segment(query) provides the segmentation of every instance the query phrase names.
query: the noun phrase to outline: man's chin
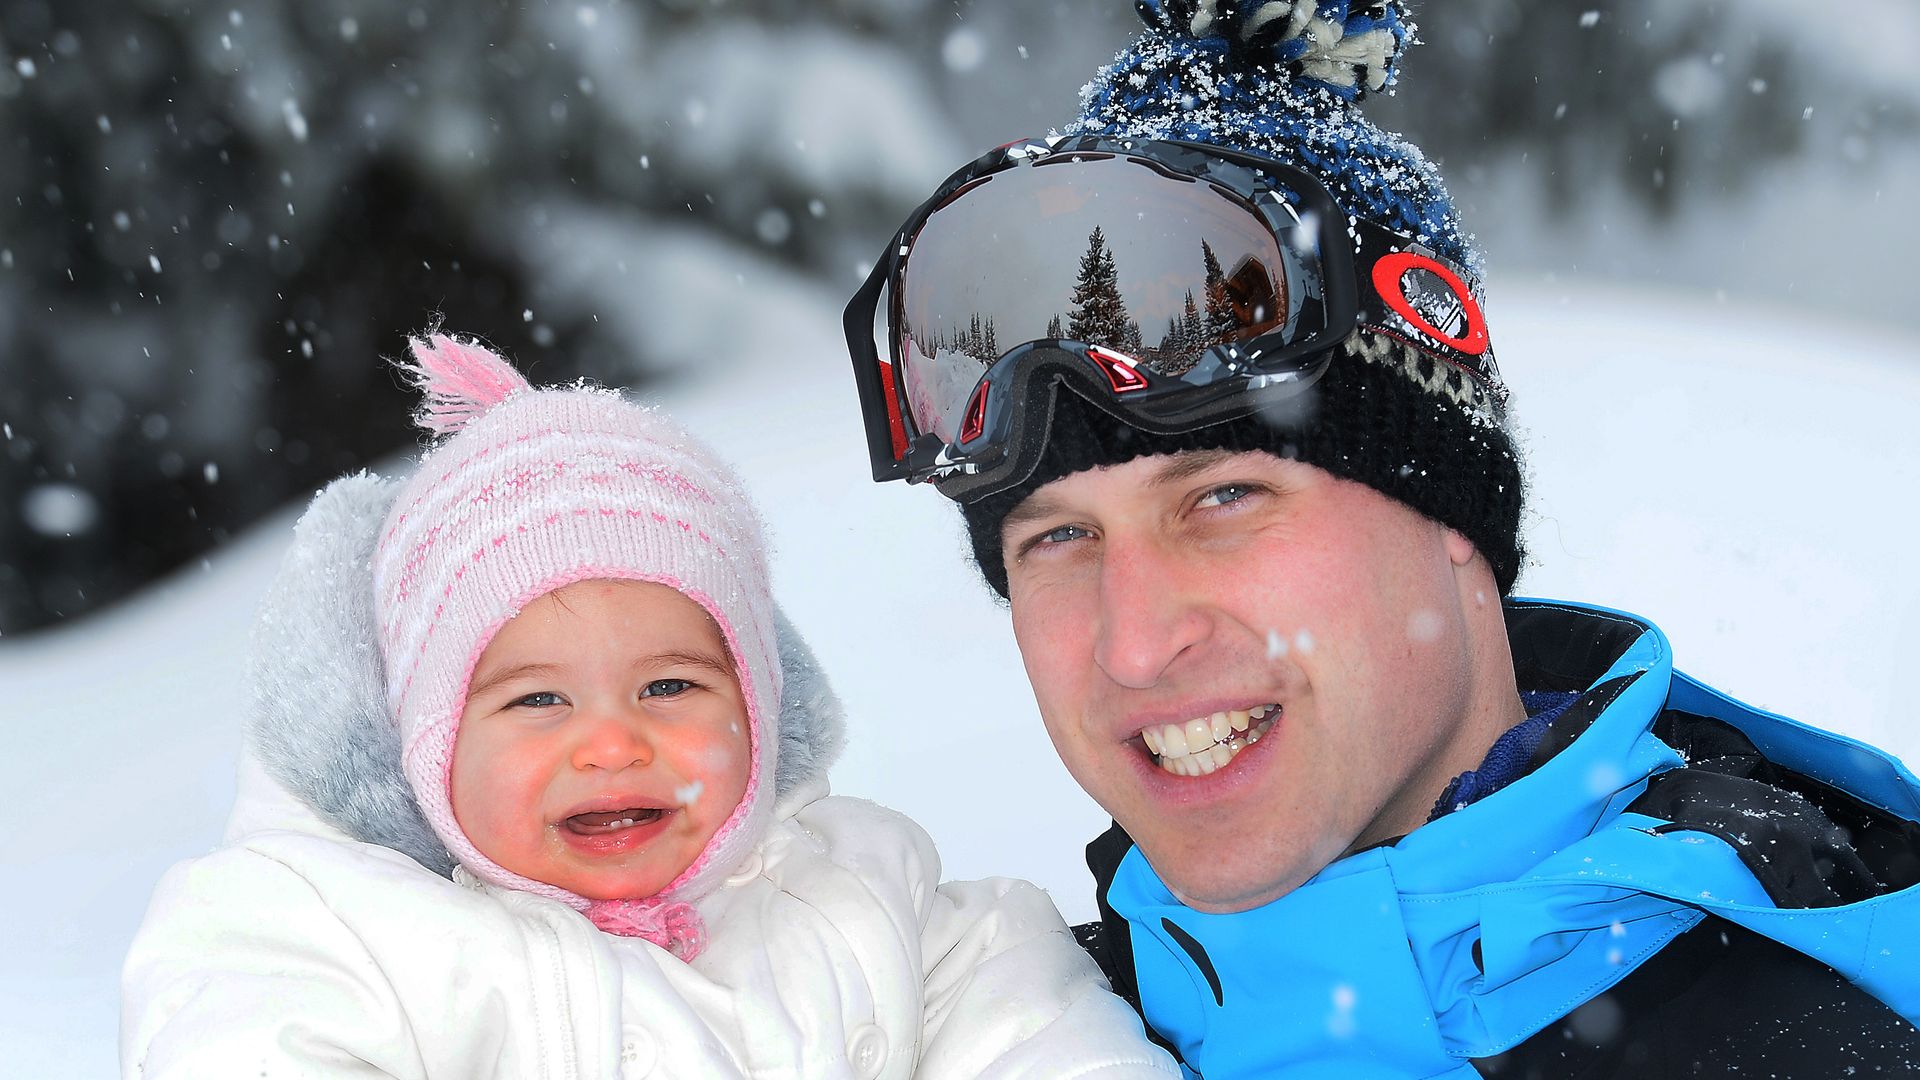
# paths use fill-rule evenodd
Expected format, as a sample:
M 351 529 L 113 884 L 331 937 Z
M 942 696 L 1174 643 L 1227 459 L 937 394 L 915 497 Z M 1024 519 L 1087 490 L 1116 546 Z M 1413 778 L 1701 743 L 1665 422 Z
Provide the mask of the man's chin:
M 1232 914 L 1262 907 L 1279 899 L 1298 887 L 1298 883 L 1282 886 L 1271 886 L 1250 890 L 1224 890 L 1212 887 L 1200 892 L 1190 893 L 1168 881 L 1168 888 L 1184 906 L 1205 914 Z
M 1160 879 L 1182 904 L 1197 911 L 1212 914 L 1231 914 L 1264 906 L 1286 895 L 1306 882 L 1320 867 L 1305 867 L 1300 860 L 1288 860 L 1288 865 L 1266 867 L 1262 873 L 1244 865 L 1223 864 L 1222 852 L 1216 848 L 1156 854 L 1155 845 L 1150 841 L 1139 846 Z

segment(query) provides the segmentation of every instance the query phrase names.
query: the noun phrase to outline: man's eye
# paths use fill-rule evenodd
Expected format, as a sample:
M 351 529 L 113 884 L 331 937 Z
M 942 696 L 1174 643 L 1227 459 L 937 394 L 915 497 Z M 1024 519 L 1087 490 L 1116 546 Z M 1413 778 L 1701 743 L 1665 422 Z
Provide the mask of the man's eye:
M 1218 486 L 1206 492 L 1196 503 L 1196 508 L 1216 507 L 1239 501 L 1254 493 L 1256 489 L 1253 485 L 1241 483 L 1231 483 Z
M 1049 548 L 1056 548 L 1092 536 L 1090 530 L 1078 525 L 1061 525 L 1046 531 L 1031 535 L 1016 546 L 1013 550 L 1016 560 Z
M 511 707 L 540 708 L 550 708 L 559 706 L 565 703 L 558 693 L 543 691 L 528 694 L 516 699 L 510 703 Z
M 1071 542 L 1091 535 L 1090 531 L 1078 525 L 1063 525 L 1036 536 L 1032 544 L 1062 544 Z
M 651 682 L 642 690 L 641 697 L 667 697 L 676 696 L 693 688 L 695 684 L 689 680 L 681 679 L 663 679 Z

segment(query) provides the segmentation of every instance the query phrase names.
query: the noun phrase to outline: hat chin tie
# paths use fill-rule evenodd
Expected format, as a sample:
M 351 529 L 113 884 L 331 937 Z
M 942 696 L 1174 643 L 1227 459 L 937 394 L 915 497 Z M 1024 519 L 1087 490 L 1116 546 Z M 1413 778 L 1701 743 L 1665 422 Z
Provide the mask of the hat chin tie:
M 680 960 L 690 962 L 698 956 L 706 944 L 706 930 L 702 919 L 691 903 L 651 897 L 637 900 L 598 900 L 590 902 L 583 914 L 600 930 L 620 936 L 642 938 L 668 951 Z

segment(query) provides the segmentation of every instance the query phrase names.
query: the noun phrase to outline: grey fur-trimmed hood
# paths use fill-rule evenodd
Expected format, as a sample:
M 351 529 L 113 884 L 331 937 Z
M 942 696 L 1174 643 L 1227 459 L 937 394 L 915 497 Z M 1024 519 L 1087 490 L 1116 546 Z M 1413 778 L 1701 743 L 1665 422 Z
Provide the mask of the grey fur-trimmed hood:
M 401 767 L 398 731 L 388 712 L 375 615 L 371 564 L 381 526 L 399 489 L 399 482 L 365 472 L 337 479 L 319 493 L 296 524 L 293 541 L 263 601 L 252 633 L 247 670 L 246 743 L 267 773 L 327 822 L 355 839 L 395 849 L 441 875 L 450 875 L 455 862 L 422 816 Z M 776 615 L 783 686 L 774 777 L 774 802 L 826 775 L 845 743 L 844 711 L 810 650 L 783 612 Z

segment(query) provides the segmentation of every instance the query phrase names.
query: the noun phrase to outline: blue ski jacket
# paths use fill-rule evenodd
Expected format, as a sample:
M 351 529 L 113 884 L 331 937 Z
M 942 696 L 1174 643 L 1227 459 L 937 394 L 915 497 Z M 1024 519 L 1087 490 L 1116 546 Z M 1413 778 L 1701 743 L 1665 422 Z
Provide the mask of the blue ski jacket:
M 1472 1077 L 1493 1074 L 1505 1054 L 1604 995 L 1703 922 L 1763 938 L 1838 973 L 1836 984 L 1885 1015 L 1904 1062 L 1920 1019 L 1920 825 L 1920 782 L 1896 758 L 1858 741 L 1746 706 L 1674 670 L 1666 637 L 1644 620 L 1602 608 L 1515 600 L 1507 613 L 1521 689 L 1582 691 L 1578 702 L 1556 721 L 1526 776 L 1393 842 L 1339 859 L 1293 892 L 1260 908 L 1222 916 L 1183 907 L 1131 844 L 1103 888 L 1103 908 L 1125 921 L 1117 938 L 1145 1021 L 1204 1080 L 1240 1077 Z

